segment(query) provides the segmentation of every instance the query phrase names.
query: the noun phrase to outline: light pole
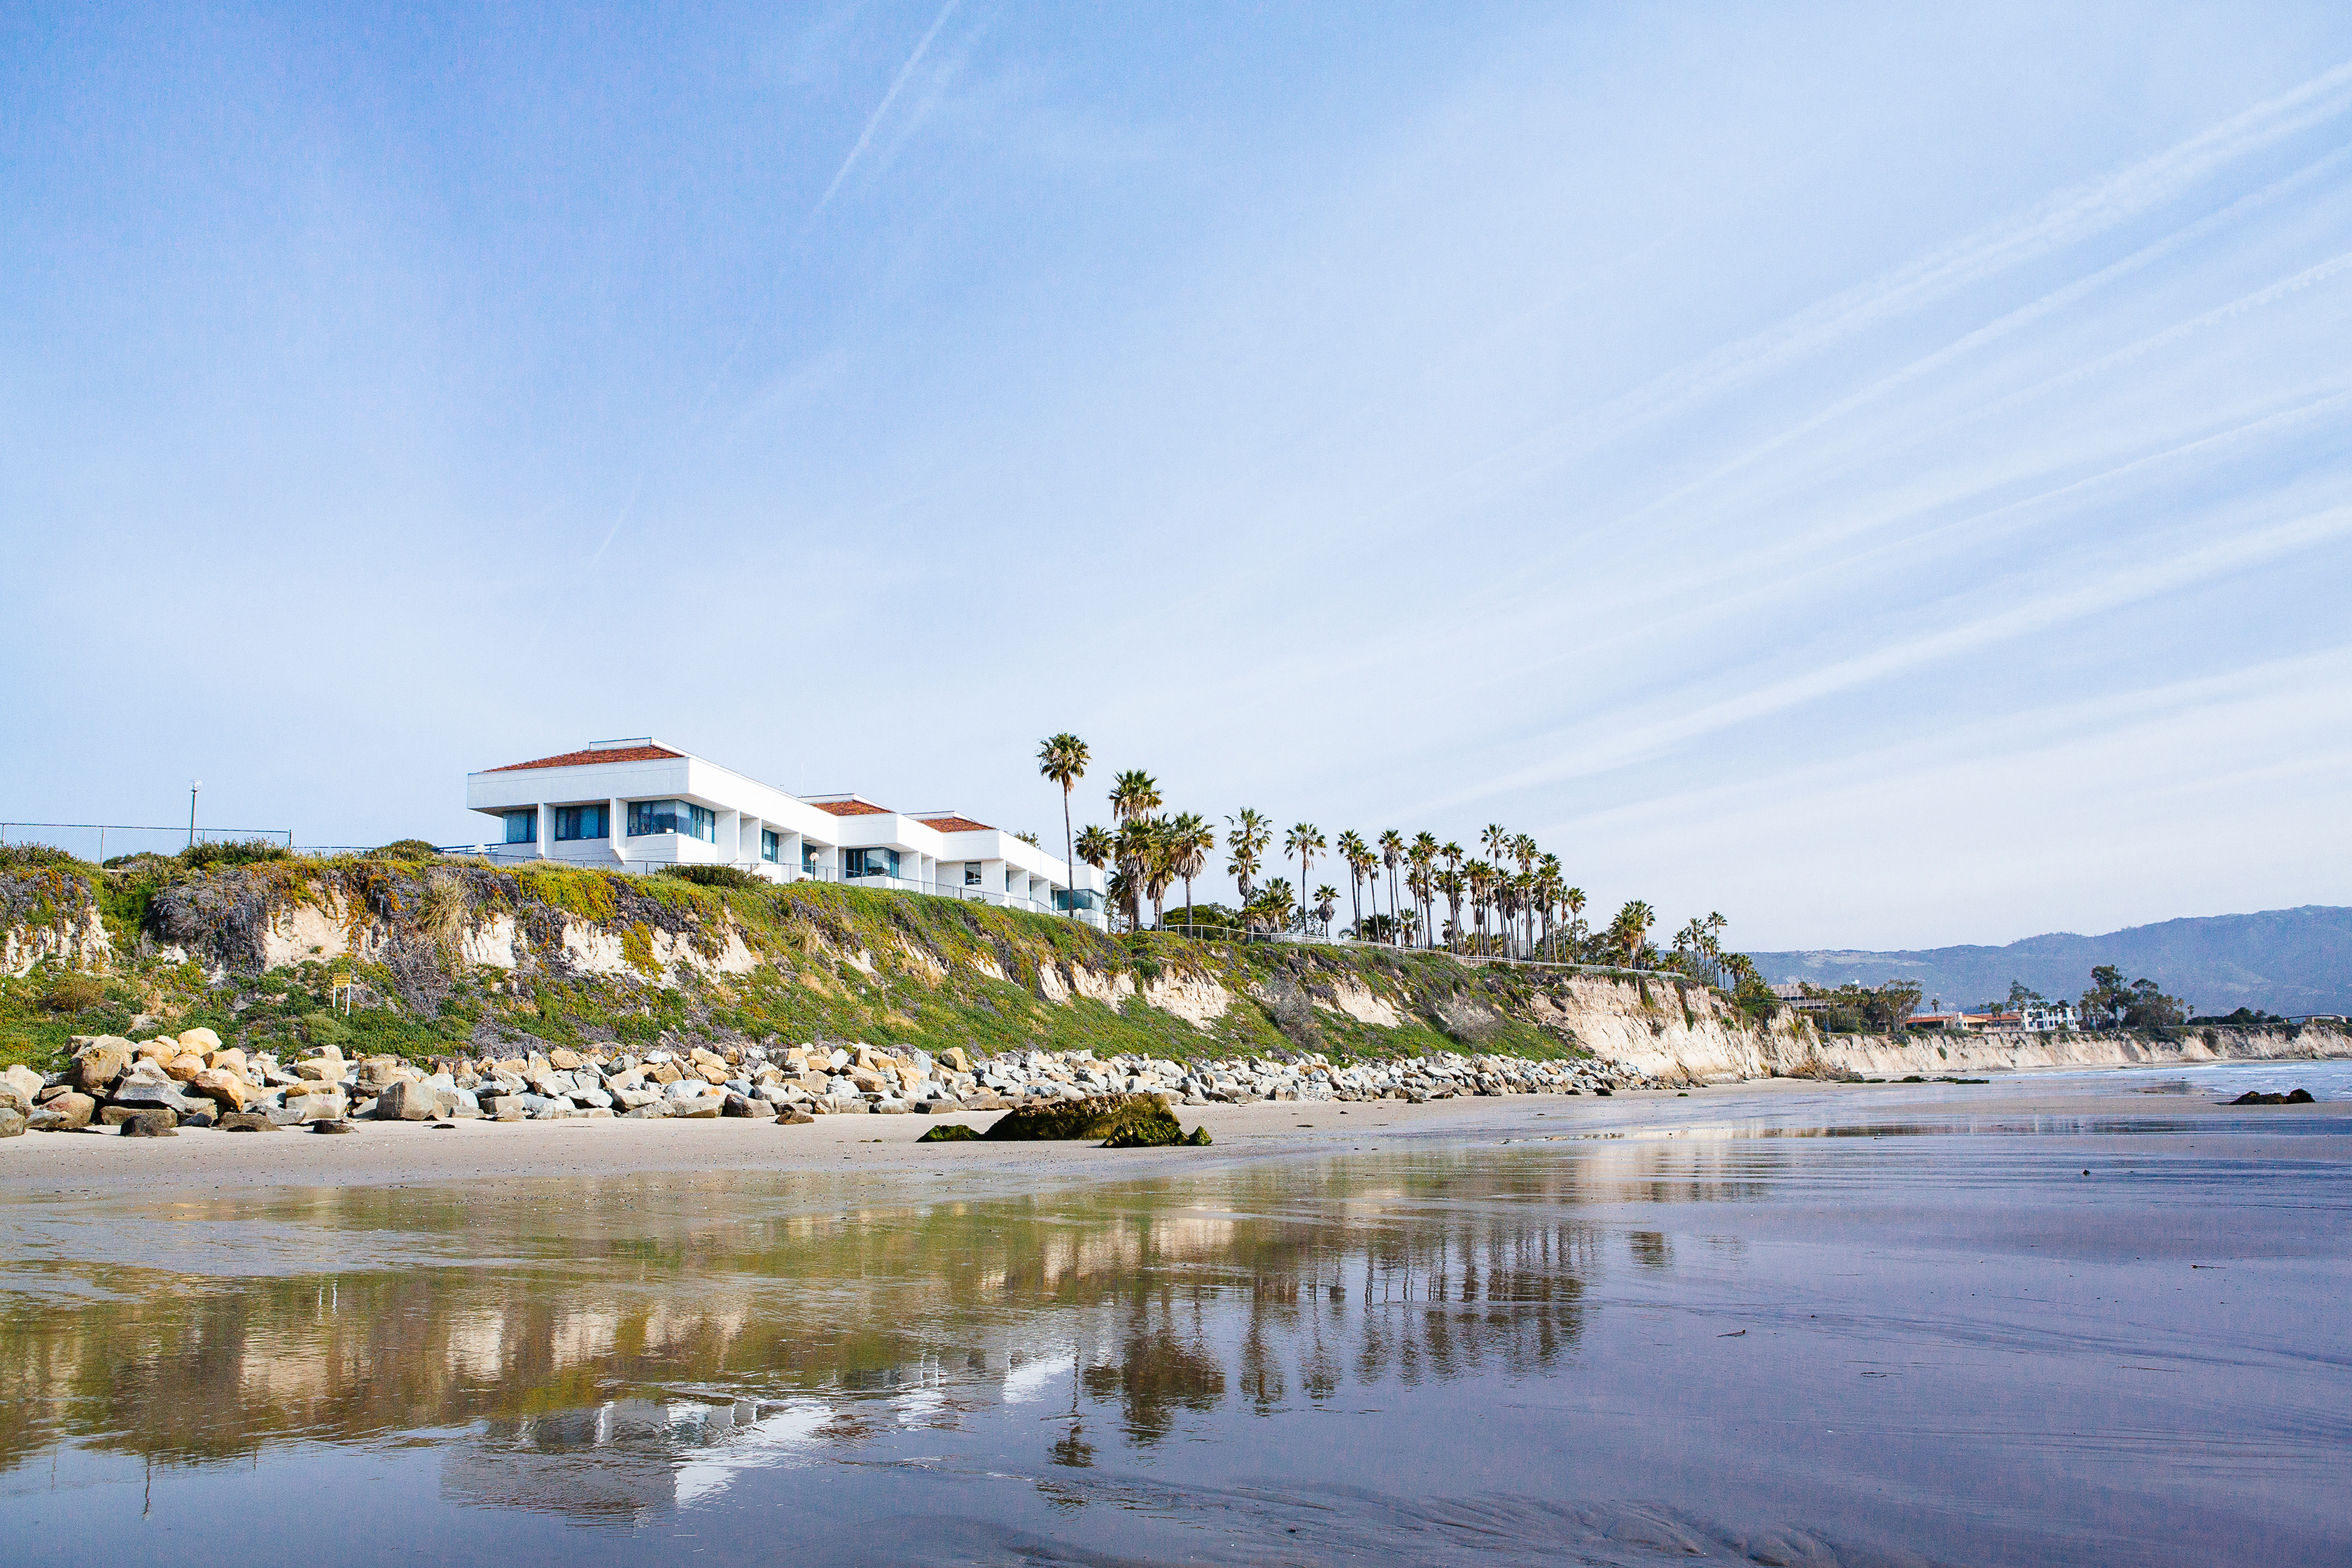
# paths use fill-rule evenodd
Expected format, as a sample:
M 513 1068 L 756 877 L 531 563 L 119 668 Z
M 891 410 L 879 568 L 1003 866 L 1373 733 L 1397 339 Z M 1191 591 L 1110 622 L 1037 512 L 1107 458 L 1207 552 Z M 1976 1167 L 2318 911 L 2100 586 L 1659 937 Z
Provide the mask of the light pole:
M 202 785 L 201 780 L 192 780 L 190 789 L 191 799 L 189 823 L 188 848 L 193 848 L 194 840 L 197 796 Z

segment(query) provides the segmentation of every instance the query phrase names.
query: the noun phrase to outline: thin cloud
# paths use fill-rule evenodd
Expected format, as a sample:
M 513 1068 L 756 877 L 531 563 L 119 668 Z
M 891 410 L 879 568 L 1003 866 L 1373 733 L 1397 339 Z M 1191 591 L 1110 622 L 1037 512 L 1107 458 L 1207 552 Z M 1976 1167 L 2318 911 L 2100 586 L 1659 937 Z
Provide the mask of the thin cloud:
M 865 125 L 857 140 L 811 213 L 812 219 L 824 211 L 871 142 L 877 129 L 932 43 L 958 6 L 960 0 L 949 0 L 919 42 Z

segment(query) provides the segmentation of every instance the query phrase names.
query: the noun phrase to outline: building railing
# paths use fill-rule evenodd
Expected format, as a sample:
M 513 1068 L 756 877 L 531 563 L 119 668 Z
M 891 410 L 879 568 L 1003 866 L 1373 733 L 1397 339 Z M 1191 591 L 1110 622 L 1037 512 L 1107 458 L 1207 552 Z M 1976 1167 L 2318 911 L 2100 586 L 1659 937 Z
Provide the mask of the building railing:
M 654 875 L 680 867 L 708 866 L 730 868 L 780 885 L 801 881 L 816 881 L 962 900 L 1034 913 L 1058 915 L 1067 913 L 1052 900 L 958 881 L 875 874 L 848 876 L 836 867 L 792 867 L 787 863 L 763 860 L 656 860 L 591 858 L 574 861 L 539 856 L 535 842 L 514 845 L 486 843 L 436 847 L 438 854 L 464 858 L 486 858 L 501 864 L 580 865 L 583 868 L 617 870 L 635 875 Z M 1100 918 L 1099 910 L 1079 910 L 1080 914 Z
M 145 851 L 170 856 L 196 843 L 243 842 L 258 839 L 292 847 L 292 829 L 274 828 L 195 827 L 184 824 L 168 826 L 9 821 L 0 823 L 0 845 L 35 843 L 71 851 L 77 845 L 57 841 L 54 836 L 65 832 L 93 847 L 92 862 L 101 864 L 109 858 L 108 834 L 114 835 L 112 848 L 116 855 Z

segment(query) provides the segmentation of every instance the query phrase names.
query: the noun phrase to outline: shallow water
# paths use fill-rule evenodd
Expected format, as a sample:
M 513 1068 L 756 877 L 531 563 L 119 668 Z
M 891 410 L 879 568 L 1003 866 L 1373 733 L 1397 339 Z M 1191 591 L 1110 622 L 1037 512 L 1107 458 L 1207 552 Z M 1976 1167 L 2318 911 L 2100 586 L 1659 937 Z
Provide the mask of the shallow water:
M 1675 1115 L 1517 1100 L 1502 1130 L 1214 1165 L 1182 1179 L 1025 1190 L 1004 1175 L 894 1177 L 678 1177 L 310 1190 L 148 1201 L 20 1197 L 0 1205 L 0 1476 L 15 1563 L 665 1562 L 699 1552 L 830 1562 L 2332 1563 L 2352 1562 L 2352 1315 L 2347 1311 L 2347 1119 L 2328 1110 L 2207 1115 L 2200 1105 L 2253 1086 L 2352 1093 L 2352 1071 L 2318 1065 L 2098 1075 L 2093 1110 L 2047 1117 L 1972 1110 L 1969 1089 L 1927 1085 L 1777 1096 L 1706 1090 Z

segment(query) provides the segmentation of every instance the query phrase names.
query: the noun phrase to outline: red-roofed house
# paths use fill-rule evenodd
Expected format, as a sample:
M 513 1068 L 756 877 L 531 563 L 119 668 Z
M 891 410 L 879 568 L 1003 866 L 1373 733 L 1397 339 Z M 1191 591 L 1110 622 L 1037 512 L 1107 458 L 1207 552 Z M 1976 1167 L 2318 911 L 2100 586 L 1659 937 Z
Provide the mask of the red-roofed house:
M 1082 864 L 1074 881 L 1061 859 L 1013 835 L 947 810 L 904 814 L 852 794 L 802 797 L 789 795 L 646 736 L 607 742 L 467 775 L 467 806 L 500 820 L 501 841 L 482 846 L 483 852 L 500 861 L 543 859 L 645 872 L 677 864 L 731 865 L 775 882 L 811 879 L 969 899 L 1045 912 L 1073 912 L 1098 926 L 1103 921 L 1103 873 Z

